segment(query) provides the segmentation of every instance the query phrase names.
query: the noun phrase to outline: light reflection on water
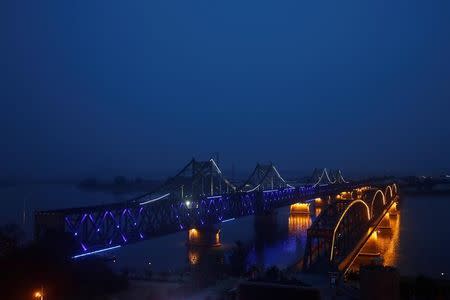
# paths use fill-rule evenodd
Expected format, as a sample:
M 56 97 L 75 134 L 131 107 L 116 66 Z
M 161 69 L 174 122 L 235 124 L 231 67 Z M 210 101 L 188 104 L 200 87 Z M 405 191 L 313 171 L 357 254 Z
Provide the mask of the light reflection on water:
M 398 266 L 398 257 L 400 242 L 400 213 L 393 215 L 387 214 L 378 227 L 371 235 L 351 267 L 351 271 L 357 271 L 362 265 L 377 264 L 382 264 L 386 266 Z
M 385 229 L 381 229 L 378 235 L 378 244 L 379 250 L 383 258 L 383 263 L 387 266 L 397 266 L 398 262 L 397 256 L 399 251 L 400 239 L 400 222 L 401 216 L 402 215 L 398 214 L 394 216 L 388 216 L 391 228 L 390 230 Z
M 288 247 L 285 249 L 290 252 L 295 252 L 296 248 L 297 242 L 303 243 L 303 246 L 306 242 L 307 234 L 307 230 L 310 226 L 312 222 L 310 215 L 292 215 L 288 217 L 288 227 L 289 233 L 287 238 L 288 242 L 287 243 Z

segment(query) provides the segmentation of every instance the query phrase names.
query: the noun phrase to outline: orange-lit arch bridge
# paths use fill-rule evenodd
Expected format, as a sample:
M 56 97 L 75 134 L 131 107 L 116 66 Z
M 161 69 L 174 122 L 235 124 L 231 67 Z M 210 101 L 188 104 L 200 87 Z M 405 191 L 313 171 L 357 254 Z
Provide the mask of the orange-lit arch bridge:
M 305 253 L 303 260 L 303 270 L 318 271 L 345 271 L 350 265 L 370 235 L 383 220 L 384 216 L 396 209 L 396 205 L 398 200 L 398 186 L 394 183 L 385 185 L 360 186 L 351 190 L 343 192 L 337 196 L 335 201 L 330 202 L 307 231 L 307 243 Z

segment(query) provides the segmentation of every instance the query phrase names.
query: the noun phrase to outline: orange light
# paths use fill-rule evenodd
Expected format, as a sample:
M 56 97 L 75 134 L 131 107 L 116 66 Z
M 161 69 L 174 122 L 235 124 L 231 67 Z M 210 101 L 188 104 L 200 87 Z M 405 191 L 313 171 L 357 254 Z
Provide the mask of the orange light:
M 198 250 L 190 249 L 188 253 L 189 264 L 194 265 L 198 264 L 199 260 L 199 255 L 201 254 L 197 251 Z
M 310 204 L 308 203 L 295 203 L 290 206 L 290 212 L 293 214 L 309 214 L 309 210 Z
M 34 297 L 37 298 L 38 298 L 42 299 L 42 295 L 43 296 L 41 292 L 37 291 L 34 293 Z
M 216 243 L 217 244 L 221 243 L 220 242 L 220 236 L 219 232 L 221 231 L 217 232 L 215 237 Z
M 342 192 L 340 194 L 336 195 L 336 199 L 339 199 L 348 200 L 352 198 L 352 194 L 350 192 L 346 191 Z
M 299 214 L 294 214 L 289 216 L 288 221 L 288 229 L 290 234 L 302 234 L 306 235 L 306 230 L 310 227 L 311 223 L 311 219 L 309 215 Z
M 193 228 L 194 229 L 190 229 L 189 232 L 189 240 L 198 239 L 199 237 L 199 231 L 197 229 Z

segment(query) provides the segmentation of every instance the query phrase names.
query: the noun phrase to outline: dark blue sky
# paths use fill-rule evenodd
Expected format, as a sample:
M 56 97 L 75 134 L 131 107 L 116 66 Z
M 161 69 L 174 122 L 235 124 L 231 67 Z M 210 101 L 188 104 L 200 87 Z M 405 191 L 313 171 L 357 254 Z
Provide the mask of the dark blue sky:
M 2 137 L 0 175 L 11 175 L 41 177 L 103 175 L 113 173 L 165 176 L 174 172 L 193 156 L 207 159 L 212 152 L 219 151 L 225 170 L 235 163 L 237 169 L 248 173 L 256 162 L 273 160 L 281 170 L 308 170 L 318 166 L 341 167 L 348 173 L 383 172 L 448 172 L 450 164 L 450 3 L 446 0 L 350 1 L 236 1 L 186 0 L 118 1 L 31 1 L 7 0 L 0 3 L 0 102 L 0 133 Z

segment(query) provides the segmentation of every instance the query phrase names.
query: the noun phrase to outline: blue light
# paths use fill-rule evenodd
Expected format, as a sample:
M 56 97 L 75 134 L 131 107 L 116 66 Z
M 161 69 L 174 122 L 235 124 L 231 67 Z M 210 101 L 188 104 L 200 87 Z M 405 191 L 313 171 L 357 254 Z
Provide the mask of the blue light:
M 266 190 L 262 192 L 264 193 L 277 192 L 279 191 L 275 189 L 271 190 Z
M 224 220 L 221 222 L 224 223 L 235 220 L 235 218 L 232 218 Z
M 81 255 L 76 255 L 72 257 L 74 259 L 90 255 L 107 251 L 115 249 L 121 247 L 121 245 L 116 245 L 118 246 L 115 246 L 107 248 L 94 251 L 86 253 L 80 254 Z

